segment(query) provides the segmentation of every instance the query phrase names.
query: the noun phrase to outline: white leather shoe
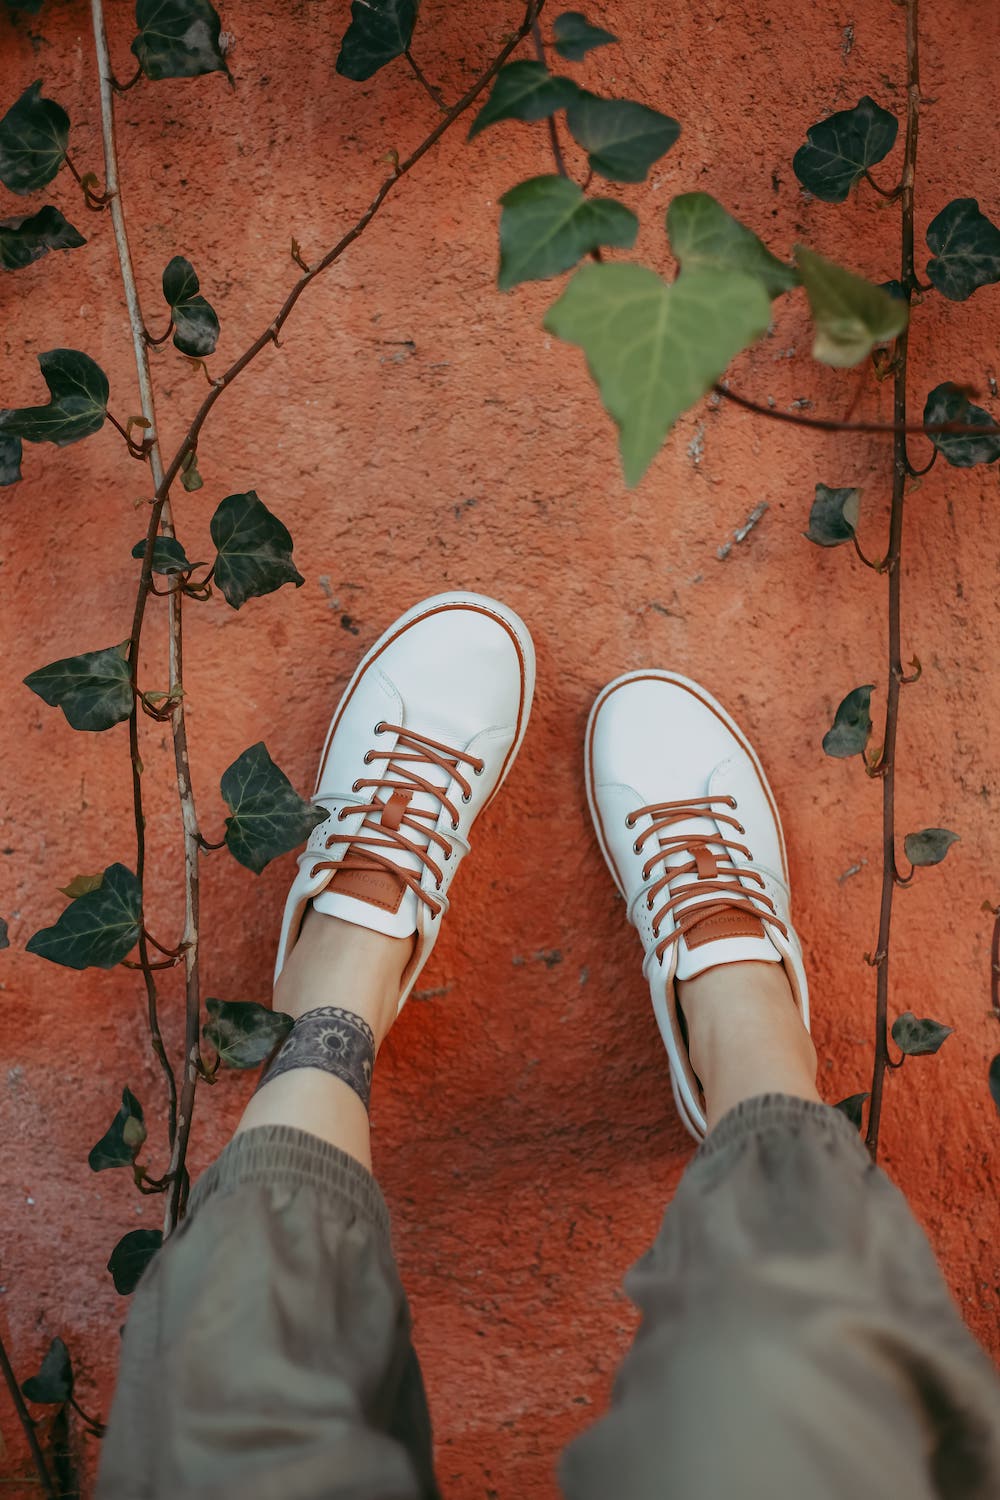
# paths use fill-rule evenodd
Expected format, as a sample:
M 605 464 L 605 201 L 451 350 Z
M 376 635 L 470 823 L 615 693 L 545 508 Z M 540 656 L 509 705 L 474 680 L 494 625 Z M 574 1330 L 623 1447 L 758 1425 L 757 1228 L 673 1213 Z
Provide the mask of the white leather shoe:
M 449 593 L 429 598 L 403 614 L 365 655 L 339 703 L 326 738 L 313 800 L 330 814 L 311 834 L 287 900 L 275 968 L 276 979 L 296 941 L 309 903 L 322 912 L 394 937 L 416 936 L 413 955 L 403 975 L 400 1010 L 434 947 L 457 866 L 468 851 L 471 826 L 496 793 L 513 763 L 526 729 L 534 689 L 535 663 L 531 636 L 518 616 L 499 602 L 477 594 Z
M 782 962 L 805 1024 L 809 1024 L 808 993 L 800 942 L 791 925 L 786 849 L 775 801 L 755 751 L 733 720 L 704 688 L 677 674 L 651 670 L 629 673 L 607 686 L 593 705 L 586 736 L 586 782 L 591 812 L 604 857 L 642 939 L 654 1010 L 668 1054 L 674 1098 L 684 1123 L 697 1140 L 707 1134 L 705 1099 L 689 1058 L 675 985 L 718 965 L 747 961 Z

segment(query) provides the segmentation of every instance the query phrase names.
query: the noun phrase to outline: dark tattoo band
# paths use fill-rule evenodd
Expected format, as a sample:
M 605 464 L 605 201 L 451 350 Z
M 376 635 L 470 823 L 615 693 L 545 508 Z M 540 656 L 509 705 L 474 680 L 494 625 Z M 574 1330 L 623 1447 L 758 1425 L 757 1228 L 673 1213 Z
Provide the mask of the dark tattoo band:
M 326 1006 L 307 1012 L 297 1020 L 256 1087 L 258 1091 L 275 1078 L 295 1069 L 306 1067 L 318 1068 L 340 1079 L 355 1091 L 368 1111 L 375 1052 L 373 1032 L 363 1019 L 350 1011 L 334 1006 Z

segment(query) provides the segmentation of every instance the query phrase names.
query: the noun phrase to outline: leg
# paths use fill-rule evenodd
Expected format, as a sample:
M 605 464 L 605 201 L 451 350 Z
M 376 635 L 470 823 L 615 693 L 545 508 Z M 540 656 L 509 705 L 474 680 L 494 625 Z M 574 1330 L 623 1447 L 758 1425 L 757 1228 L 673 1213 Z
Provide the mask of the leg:
M 120 1375 L 97 1489 L 106 1500 L 437 1500 L 428 1412 L 405 1300 L 392 1255 L 386 1206 L 371 1174 L 367 1100 L 375 1054 L 429 956 L 475 819 L 498 789 L 525 732 L 533 685 L 533 652 L 522 622 L 501 604 L 471 595 L 439 596 L 410 611 L 373 646 L 347 687 L 328 734 L 314 801 L 328 813 L 303 852 L 286 907 L 277 961 L 275 1002 L 295 1023 L 241 1119 L 235 1138 L 194 1190 L 188 1216 L 152 1263 L 139 1286 L 125 1335 Z
M 635 913 L 658 878 L 647 853 L 641 830 L 652 826 L 668 875 L 651 900 L 673 929 L 658 956 L 660 934 L 647 927 L 647 969 L 685 1124 L 713 1126 L 681 1182 L 655 1244 L 625 1281 L 644 1320 L 618 1376 L 611 1411 L 564 1455 L 562 1481 L 569 1500 L 647 1500 L 700 1495 L 712 1500 L 833 1500 L 852 1494 L 868 1500 L 984 1500 L 1000 1492 L 1000 1386 L 953 1305 L 925 1239 L 898 1192 L 870 1161 L 849 1121 L 818 1101 L 804 984 L 783 881 L 757 885 L 752 871 L 783 869 L 770 796 L 753 797 L 756 773 L 730 723 L 684 699 L 690 688 L 665 681 L 641 706 L 646 741 L 658 746 L 657 764 L 621 771 L 615 739 L 628 713 L 597 729 L 590 795 L 603 821 L 603 841 Z M 645 809 L 613 848 L 614 788 L 627 781 Z M 736 801 L 744 852 L 733 849 L 725 819 Z M 757 867 L 751 852 L 770 842 L 770 854 Z M 780 964 L 761 947 L 763 926 Z M 658 710 L 669 723 L 655 733 Z

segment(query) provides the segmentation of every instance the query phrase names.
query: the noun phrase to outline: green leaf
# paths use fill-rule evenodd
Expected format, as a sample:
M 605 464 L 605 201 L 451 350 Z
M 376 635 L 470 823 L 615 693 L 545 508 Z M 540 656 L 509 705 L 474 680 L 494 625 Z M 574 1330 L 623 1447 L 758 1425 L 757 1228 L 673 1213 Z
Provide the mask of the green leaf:
M 817 483 L 806 536 L 809 540 L 823 547 L 837 546 L 852 539 L 855 535 L 858 520 L 861 490 L 854 488 L 831 488 L 821 483 Z
M 37 80 L 17 100 L 0 122 L 0 182 L 16 193 L 23 195 L 43 187 L 56 176 L 65 158 L 70 125 L 69 117 L 59 104 L 41 96 L 41 80 Z
M 928 433 L 929 439 L 951 465 L 962 468 L 991 463 L 1000 458 L 1000 433 L 996 430 L 999 424 L 986 410 L 971 403 L 960 388 L 951 382 L 945 382 L 935 387 L 928 395 L 923 416 L 925 427 L 952 422 L 964 425 L 992 429 L 981 437 L 944 433 Z
M 817 329 L 812 352 L 815 359 L 838 368 L 852 367 L 868 355 L 875 345 L 890 340 L 907 326 L 908 306 L 865 279 L 850 272 L 803 246 L 795 246 L 795 255 Z
M 507 64 L 498 73 L 489 97 L 470 128 L 469 135 L 470 140 L 490 125 L 506 119 L 534 122 L 546 118 L 575 99 L 578 91 L 575 83 L 569 78 L 551 75 L 543 62 L 524 60 Z
M 0 488 L 12 485 L 21 479 L 22 442 L 20 438 L 7 435 L 0 430 Z
M 162 1244 L 163 1239 L 162 1230 L 138 1229 L 125 1234 L 115 1247 L 106 1268 L 111 1273 L 116 1291 L 122 1295 L 128 1295 L 134 1291 L 144 1271 Z
M 8 929 L 8 922 L 4 919 L 0 917 L 0 950 L 9 948 L 10 944 Z
M 92 875 L 80 874 L 76 875 L 66 886 L 57 888 L 60 892 L 72 900 L 100 888 L 104 878 L 104 871 Z
M 944 860 L 951 845 L 959 840 L 959 836 L 953 832 L 943 828 L 932 827 L 904 836 L 904 852 L 914 866 L 926 866 L 938 864 Z
M 166 575 L 188 572 L 202 564 L 194 563 L 187 559 L 182 545 L 176 538 L 159 535 L 154 539 L 152 566 L 153 572 Z M 145 537 L 133 546 L 131 554 L 133 558 L 141 558 L 145 555 L 146 541 Z
M 130 1090 L 126 1086 L 122 1093 L 122 1103 L 114 1119 L 105 1134 L 91 1150 L 88 1156 L 88 1164 L 93 1172 L 97 1172 L 108 1169 L 132 1165 L 147 1136 L 142 1107 Z
M 93 434 L 104 425 L 110 385 L 101 368 L 88 355 L 76 350 L 58 348 L 38 355 L 41 372 L 50 393 L 50 402 L 44 406 L 0 410 L 0 434 L 36 442 L 50 441 L 62 447 Z
M 853 108 L 837 112 L 807 129 L 807 144 L 799 148 L 793 159 L 793 169 L 802 186 L 820 200 L 840 203 L 869 168 L 883 159 L 893 147 L 899 129 L 895 116 L 880 107 L 867 95 Z
M 988 1072 L 988 1084 L 991 1096 L 998 1113 L 1000 1115 L 1000 1053 L 992 1059 Z
M 305 841 L 312 830 L 328 815 L 302 799 L 269 755 L 263 742 L 258 742 L 242 753 L 221 778 L 221 794 L 232 815 L 226 821 L 226 844 L 237 861 L 258 874 L 274 858 L 286 853 Z
M 543 326 L 557 336 L 582 347 L 606 409 L 620 429 L 620 446 L 627 485 L 637 485 L 676 419 L 712 387 L 732 357 L 768 329 L 771 304 L 761 283 L 747 276 L 704 269 L 685 273 L 670 287 L 649 269 L 638 265 L 601 265 L 581 267 L 546 315 Z
M 190 449 L 182 462 L 180 476 L 183 488 L 188 492 L 196 491 L 202 487 L 204 482 L 197 467 L 197 449 Z
M 188 78 L 217 71 L 228 72 L 220 42 L 221 26 L 220 17 L 208 0 L 137 0 L 135 11 L 139 32 L 130 48 L 149 79 Z
M 580 61 L 590 50 L 619 41 L 615 35 L 599 26 L 590 24 L 581 12 L 569 11 L 558 16 L 553 24 L 554 47 L 559 56 L 570 61 Z
M 294 1021 L 290 1016 L 254 1002 L 230 1002 L 208 997 L 206 1006 L 210 1020 L 202 1029 L 203 1038 L 213 1046 L 224 1064 L 235 1069 L 247 1069 L 259 1066 L 291 1030 Z
M 870 703 L 874 685 L 863 685 L 851 691 L 841 702 L 836 712 L 833 725 L 823 738 L 822 747 L 826 754 L 835 758 L 847 758 L 865 751 L 871 732 Z
M 37 1374 L 24 1381 L 21 1387 L 22 1393 L 27 1400 L 42 1404 L 63 1404 L 72 1398 L 74 1379 L 71 1359 L 65 1343 L 57 1337 L 52 1339 Z
M 84 731 L 103 731 L 128 718 L 132 711 L 134 699 L 128 663 L 125 657 L 127 646 L 123 644 L 58 660 L 29 674 L 24 683 L 50 706 L 61 708 L 72 729 Z
M 138 940 L 141 922 L 141 893 L 136 876 L 123 865 L 116 863 L 106 869 L 100 887 L 71 901 L 53 926 L 36 932 L 28 941 L 26 950 L 60 965 L 78 970 L 90 967 L 113 968 L 130 952 Z
M 590 168 L 595 173 L 613 181 L 633 183 L 645 180 L 651 166 L 670 149 L 679 137 L 681 126 L 676 120 L 637 102 L 618 99 L 605 99 L 584 91 L 578 91 L 566 111 L 567 126 L 577 143 L 587 151 Z
M 952 1034 L 953 1029 L 929 1018 L 918 1019 L 912 1012 L 908 1011 L 897 1017 L 893 1024 L 891 1030 L 892 1037 L 905 1055 L 928 1055 L 936 1053 L 948 1036 Z
M 976 198 L 953 199 L 928 226 L 926 240 L 933 257 L 927 264 L 927 274 L 933 286 L 950 300 L 964 301 L 980 287 L 1000 281 L 1000 229 L 980 210 Z
M 343 38 L 336 64 L 337 73 L 355 81 L 365 81 L 386 64 L 405 53 L 410 44 L 417 17 L 418 0 L 353 0 L 351 8 L 351 22 Z
M 65 218 L 59 210 L 51 205 L 46 205 L 32 215 L 13 217 L 0 221 L 0 268 L 8 270 L 21 269 L 33 263 L 53 250 L 64 250 L 83 246 L 87 241 Z
M 834 1107 L 843 1113 L 860 1132 L 864 1103 L 870 1096 L 868 1091 L 854 1094 L 846 1097 L 837 1103 Z
M 170 307 L 175 327 L 173 343 L 181 352 L 192 357 L 203 357 L 214 352 L 220 329 L 219 319 L 209 302 L 199 294 L 200 282 L 190 261 L 181 256 L 174 256 L 163 271 L 162 288 L 164 297 Z
M 300 587 L 304 580 L 295 567 L 292 558 L 292 538 L 285 527 L 260 500 L 255 491 L 228 496 L 219 503 L 210 523 L 211 537 L 219 552 L 215 561 L 215 581 L 229 604 L 238 610 L 250 597 L 263 596 L 290 582 Z
M 499 288 L 504 291 L 524 281 L 551 278 L 574 266 L 585 255 L 601 246 L 632 247 L 638 230 L 638 219 L 629 209 L 609 198 L 587 198 L 577 184 L 559 175 L 549 175 L 522 182 L 501 197 Z
M 773 255 L 755 234 L 733 217 L 709 193 L 693 192 L 674 197 L 667 211 L 667 230 L 672 252 L 683 271 L 707 268 L 745 273 L 761 280 L 772 299 L 799 283 L 797 271 Z

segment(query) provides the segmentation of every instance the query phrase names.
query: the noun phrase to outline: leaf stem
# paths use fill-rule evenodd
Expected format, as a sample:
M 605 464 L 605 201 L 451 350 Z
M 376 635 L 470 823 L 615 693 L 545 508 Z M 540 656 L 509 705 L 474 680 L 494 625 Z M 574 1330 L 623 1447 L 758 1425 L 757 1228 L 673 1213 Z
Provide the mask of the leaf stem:
M 56 1491 L 37 1436 L 36 1425 L 28 1410 L 22 1395 L 1 1335 L 0 1338 L 0 1366 L 19 1421 L 27 1440 L 40 1486 L 47 1500 L 56 1500 Z
M 429 80 L 423 72 L 408 45 L 405 51 L 405 57 L 416 78 L 438 108 L 443 113 L 447 113 L 447 106 L 441 93 Z
M 713 393 L 744 409 L 772 420 L 822 431 L 849 432 L 896 436 L 949 434 L 959 436 L 1000 435 L 1000 426 L 977 426 L 960 422 L 925 424 L 894 421 L 890 423 L 844 420 L 811 416 L 802 412 L 788 412 L 767 406 L 734 391 L 726 383 L 715 383 Z M 901 337 L 897 339 L 897 359 Z
M 553 156 L 558 174 L 563 177 L 569 177 L 562 152 L 556 123 L 554 115 L 550 114 L 546 121 Z M 541 63 L 546 64 L 547 60 L 537 12 L 531 24 L 531 33 L 536 56 Z
M 895 856 L 895 823 L 896 747 L 900 691 L 904 675 L 901 651 L 901 556 L 906 487 L 909 465 L 907 453 L 907 389 L 908 327 L 897 337 L 893 390 L 894 436 L 889 541 L 886 567 L 888 574 L 888 662 L 882 788 L 882 876 L 877 953 L 875 1040 L 871 1094 L 865 1142 L 873 1161 L 877 1159 L 885 1076 L 890 1064 L 888 1045 L 889 951 L 895 887 L 899 878 Z M 903 171 L 901 184 L 900 277 L 909 304 L 914 282 L 914 192 L 919 126 L 919 81 L 918 16 L 919 0 L 906 0 L 906 79 L 907 105 Z
M 869 169 L 864 172 L 864 178 L 875 191 L 882 197 L 890 201 L 895 201 L 899 199 L 904 191 L 902 181 L 890 190 L 885 189 L 878 184 L 872 176 Z

